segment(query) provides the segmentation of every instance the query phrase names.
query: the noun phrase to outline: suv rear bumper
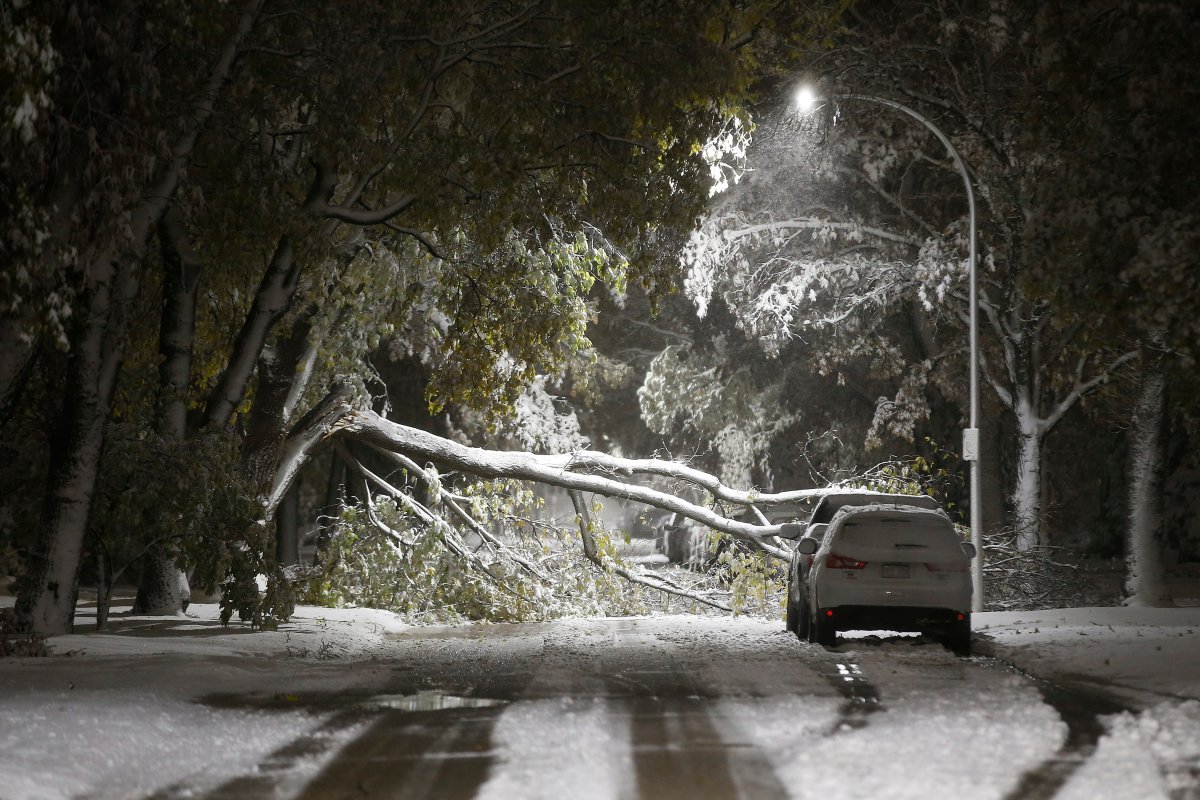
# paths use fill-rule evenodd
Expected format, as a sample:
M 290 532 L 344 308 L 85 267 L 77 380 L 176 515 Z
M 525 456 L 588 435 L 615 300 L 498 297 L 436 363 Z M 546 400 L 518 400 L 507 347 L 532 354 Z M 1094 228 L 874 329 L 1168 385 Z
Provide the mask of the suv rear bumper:
M 860 630 L 931 631 L 946 630 L 971 618 L 969 612 L 943 608 L 891 606 L 865 606 L 845 605 L 831 608 L 822 608 L 817 612 L 824 618 L 829 610 L 833 611 L 832 617 L 828 617 L 839 631 Z

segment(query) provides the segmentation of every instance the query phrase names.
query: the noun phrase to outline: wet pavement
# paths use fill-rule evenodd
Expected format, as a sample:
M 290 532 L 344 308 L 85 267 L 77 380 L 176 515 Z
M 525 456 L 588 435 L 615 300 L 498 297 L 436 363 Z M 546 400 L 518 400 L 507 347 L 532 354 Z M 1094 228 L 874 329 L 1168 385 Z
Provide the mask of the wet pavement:
M 1051 798 L 1096 746 L 1103 715 L 1122 710 L 1106 698 L 1038 683 L 986 658 L 955 658 L 935 643 L 875 637 L 829 649 L 801 643 L 781 630 L 743 647 L 706 647 L 704 636 L 636 620 L 594 620 L 564 636 L 538 626 L 495 626 L 482 637 L 477 630 L 443 634 L 413 645 L 395 664 L 387 691 L 381 693 L 214 695 L 204 701 L 215 706 L 323 715 L 313 732 L 268 756 L 253 774 L 232 779 L 204 793 L 180 785 L 157 795 L 156 800 L 201 797 L 216 800 L 383 798 L 455 798 L 556 797 L 580 770 L 608 783 L 590 786 L 584 797 L 647 798 L 775 798 L 820 796 L 818 780 L 810 793 L 796 778 L 850 753 L 903 745 L 904 727 L 886 737 L 875 720 L 902 721 L 915 697 L 938 696 L 995 728 L 993 736 L 1013 736 L 1005 700 L 992 697 L 1004 691 L 1046 718 L 1061 718 L 1067 732 L 1044 755 L 998 779 L 1010 788 L 994 797 Z M 794 730 L 782 708 L 800 708 Z M 526 723 L 507 723 L 525 712 Z M 781 753 L 801 766 L 788 766 Z M 526 647 L 507 646 L 520 638 Z

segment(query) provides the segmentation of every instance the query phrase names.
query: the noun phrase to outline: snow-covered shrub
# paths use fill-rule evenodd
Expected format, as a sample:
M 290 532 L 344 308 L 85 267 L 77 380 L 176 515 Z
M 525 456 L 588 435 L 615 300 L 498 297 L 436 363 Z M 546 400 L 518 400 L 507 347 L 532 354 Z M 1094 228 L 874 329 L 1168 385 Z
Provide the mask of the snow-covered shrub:
M 1018 531 L 1010 529 L 984 533 L 984 557 L 985 610 L 1033 610 L 1053 608 L 1103 606 L 1115 605 L 1120 599 L 1104 592 L 1098 583 L 1091 579 L 1078 558 L 1063 548 L 1044 546 L 1023 550 L 1017 547 Z
M 303 601 L 334 606 L 356 605 L 383 608 L 423 621 L 485 620 L 495 622 L 535 621 L 565 616 L 645 613 L 648 609 L 644 591 L 587 559 L 580 548 L 577 521 L 545 518 L 533 493 L 517 482 L 484 482 L 472 484 L 459 492 L 457 502 L 488 535 L 486 539 L 466 525 L 453 522 L 445 506 L 430 504 L 437 516 L 432 522 L 418 511 L 390 499 L 377 499 L 369 506 L 347 507 L 334 530 L 320 567 L 304 579 L 299 590 Z M 602 563 L 620 563 L 609 531 L 591 527 Z

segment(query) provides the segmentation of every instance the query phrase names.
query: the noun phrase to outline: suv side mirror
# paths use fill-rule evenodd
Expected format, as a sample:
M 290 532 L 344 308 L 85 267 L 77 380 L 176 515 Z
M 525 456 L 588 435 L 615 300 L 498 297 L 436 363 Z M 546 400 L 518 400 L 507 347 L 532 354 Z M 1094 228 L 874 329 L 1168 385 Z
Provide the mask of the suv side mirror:
M 786 523 L 781 526 L 779 536 L 783 538 L 795 540 L 803 535 L 805 526 L 795 523 Z
M 813 555 L 818 548 L 818 540 L 808 537 L 806 537 L 799 540 L 797 547 L 797 551 L 804 555 Z
M 961 547 L 963 551 L 969 559 L 973 559 L 976 557 L 977 553 L 975 546 L 970 542 L 962 542 Z

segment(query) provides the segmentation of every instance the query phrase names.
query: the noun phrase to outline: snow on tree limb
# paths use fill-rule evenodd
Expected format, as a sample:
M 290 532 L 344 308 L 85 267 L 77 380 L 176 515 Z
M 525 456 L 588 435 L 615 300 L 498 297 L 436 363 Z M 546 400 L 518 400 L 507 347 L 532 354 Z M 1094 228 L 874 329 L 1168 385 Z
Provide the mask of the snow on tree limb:
M 818 217 L 808 217 L 786 220 L 779 220 L 747 226 L 742 228 L 722 230 L 722 235 L 729 241 L 752 237 L 757 234 L 796 229 L 809 230 L 837 230 L 864 233 L 886 241 L 920 248 L 922 241 L 916 237 L 899 234 L 893 231 L 852 222 L 844 222 Z
M 585 556 L 599 567 L 609 569 L 629 581 L 640 585 L 707 605 L 714 608 L 728 612 L 732 610 L 729 606 L 713 599 L 705 593 L 693 592 L 667 583 L 653 576 L 630 570 L 603 558 L 599 553 L 594 537 L 591 532 L 592 524 L 590 513 L 580 491 L 569 489 L 568 493 L 576 510 Z
M 636 502 L 679 514 L 723 533 L 758 544 L 777 556 L 784 552 L 763 542 L 782 533 L 782 524 L 751 524 L 726 517 L 709 508 L 688 501 L 674 495 L 585 470 L 596 470 L 618 475 L 651 474 L 674 478 L 708 489 L 716 498 L 740 505 L 788 503 L 823 496 L 829 489 L 814 489 L 758 496 L 724 487 L 714 477 L 680 464 L 654 459 L 624 459 L 597 453 L 580 453 L 551 456 L 489 450 L 465 446 L 427 432 L 389 421 L 370 411 L 356 409 L 346 414 L 331 430 L 382 449 L 402 453 L 413 459 L 432 462 L 484 478 L 508 478 L 524 480 Z
M 466 560 L 491 582 L 506 593 L 517 594 L 515 590 L 468 546 L 446 520 L 407 493 L 391 484 L 367 468 L 339 442 L 339 454 L 370 483 L 374 483 L 384 492 L 411 511 L 434 532 L 443 546 L 456 556 Z M 377 518 L 368 500 L 368 518 L 374 526 L 394 540 L 405 541 L 402 536 Z
M 270 518 L 290 487 L 296 475 L 303 466 L 312 450 L 326 439 L 331 429 L 341 417 L 350 411 L 349 399 L 352 389 L 348 383 L 338 383 L 326 396 L 294 425 L 282 446 L 272 485 L 266 495 L 264 518 Z
M 536 564 L 508 548 L 493 535 L 490 531 L 471 516 L 459 503 L 457 498 L 442 490 L 439 494 L 442 503 L 469 529 L 494 548 L 505 550 L 510 558 L 533 576 L 543 581 L 550 580 L 543 570 Z M 373 448 L 378 453 L 393 460 L 401 467 L 417 477 L 428 486 L 431 491 L 438 491 L 438 482 L 436 477 L 403 454 L 388 450 Z

